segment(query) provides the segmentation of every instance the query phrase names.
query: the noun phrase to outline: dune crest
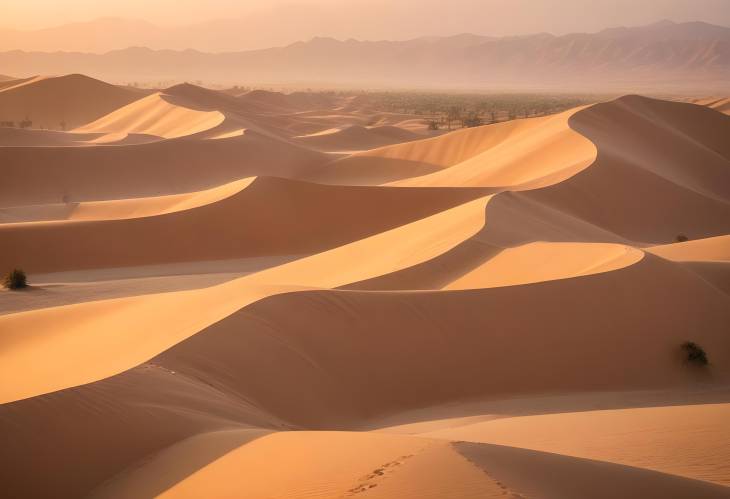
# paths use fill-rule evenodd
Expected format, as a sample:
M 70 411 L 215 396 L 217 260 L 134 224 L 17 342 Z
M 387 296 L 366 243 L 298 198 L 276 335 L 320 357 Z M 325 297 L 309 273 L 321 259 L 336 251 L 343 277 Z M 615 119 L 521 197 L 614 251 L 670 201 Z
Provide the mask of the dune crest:
M 75 133 L 90 133 L 145 134 L 167 139 L 196 134 L 214 128 L 223 122 L 225 116 L 217 111 L 200 111 L 185 106 L 184 100 L 180 102 L 162 93 L 155 93 L 117 110 L 96 121 L 75 129 Z
M 459 497 L 725 497 L 730 483 L 726 450 L 730 373 L 730 117 L 705 106 L 630 96 L 554 114 L 453 131 L 428 130 L 422 115 L 376 109 L 366 95 L 231 89 L 217 91 L 186 83 L 153 92 L 117 87 L 79 75 L 0 82 L 0 115 L 19 112 L 26 97 L 46 120 L 65 120 L 72 131 L 0 128 L 0 263 L 26 270 L 30 288 L 0 291 L 0 426 L 4 436 L 0 472 L 8 497 L 380 497 L 384 498 Z M 682 347 L 689 341 L 704 353 L 706 364 Z

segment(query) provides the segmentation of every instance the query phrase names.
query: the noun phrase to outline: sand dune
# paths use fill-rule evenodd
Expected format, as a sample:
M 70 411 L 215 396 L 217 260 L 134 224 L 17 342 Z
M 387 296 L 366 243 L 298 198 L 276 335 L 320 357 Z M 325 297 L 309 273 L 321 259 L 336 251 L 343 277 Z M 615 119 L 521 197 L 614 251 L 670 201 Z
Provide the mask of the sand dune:
M 157 136 L 163 138 L 174 138 L 194 134 L 213 128 L 222 123 L 225 118 L 220 112 L 214 111 L 207 112 L 195 110 L 184 106 L 184 102 L 176 102 L 163 94 L 155 93 L 117 110 L 96 121 L 73 130 L 78 133 L 97 133 L 101 132 L 118 133 L 133 133 Z
M 499 444 L 616 463 L 728 485 L 727 466 L 730 456 L 726 444 L 730 430 L 725 423 L 730 409 L 729 403 L 700 405 L 676 406 L 589 411 L 496 419 L 422 434 L 427 437 Z M 702 421 L 702 432 L 697 432 L 697 421 Z
M 595 147 L 583 137 L 569 129 L 568 120 L 577 110 L 554 116 L 521 120 L 462 130 L 442 136 L 404 144 L 400 144 L 358 154 L 332 164 L 322 171 L 318 180 L 329 182 L 380 184 L 404 178 L 392 185 L 442 186 L 473 185 L 496 187 L 511 187 L 538 182 L 544 177 L 559 175 L 561 171 L 569 172 L 589 165 L 595 157 Z M 423 171 L 435 173 L 423 175 Z
M 25 129 L 5 127 L 0 127 L 0 147 L 7 147 L 11 146 L 22 147 L 75 146 L 84 145 L 98 138 L 96 134 L 75 134 L 58 131 L 30 129 Z
M 56 221 L 17 223 L 0 225 L 0 237 L 6 242 L 0 250 L 1 261 L 12 262 L 32 273 L 190 261 L 239 258 L 251 256 L 299 254 L 323 251 L 427 216 L 483 194 L 482 190 L 403 190 L 362 187 L 323 186 L 288 180 L 262 177 L 254 181 L 245 180 L 204 192 L 142 199 L 54 205 L 43 207 L 5 209 L 4 214 L 48 219 L 55 216 Z M 199 238 L 206 243 L 189 244 Z M 320 202 L 306 204 L 313 197 Z
M 220 201 L 236 194 L 253 182 L 255 178 L 251 177 L 207 190 L 183 194 L 106 201 L 52 204 L 44 205 L 30 205 L 0 209 L 0 220 L 4 223 L 19 223 L 44 221 L 81 220 L 86 221 L 119 220 L 135 218 L 143 218 L 192 209 Z
M 730 483 L 727 424 L 730 374 L 730 143 L 730 118 L 707 107 L 631 96 L 554 115 L 473 128 L 423 139 L 423 123 L 415 117 L 372 111 L 364 99 L 300 93 L 213 91 L 185 83 L 147 95 L 77 76 L 20 80 L 0 89 L 0 98 L 20 107 L 25 94 L 52 116 L 84 92 L 94 97 L 76 105 L 74 132 L 0 129 L 0 263 L 25 269 L 35 289 L 0 292 L 0 423 L 4 436 L 0 473 L 7 494 L 14 497 L 402 497 L 725 497 Z M 681 346 L 686 340 L 700 344 L 710 360 L 705 367 L 688 364 Z
M 4 121 L 13 121 L 32 120 L 34 128 L 44 128 L 57 130 L 71 129 L 90 122 L 116 109 L 144 96 L 142 93 L 115 86 L 81 75 L 67 75 L 67 76 L 31 79 L 16 85 L 0 89 L 0 119 Z
M 712 98 L 698 99 L 691 102 L 698 104 L 706 106 L 725 114 L 730 114 L 730 98 Z
M 316 255 L 218 286 L 201 290 L 96 302 L 0 316 L 0 324 L 13 334 L 4 339 L 2 377 L 7 376 L 41 351 L 33 346 L 39 340 L 46 345 L 46 370 L 37 373 L 34 383 L 10 388 L 2 395 L 11 400 L 60 388 L 67 383 L 73 385 L 114 374 L 148 359 L 157 353 L 250 303 L 275 293 L 314 287 L 334 287 L 376 276 L 425 261 L 452 247 L 478 230 L 483 225 L 485 197 L 478 199 L 404 226 Z M 406 258 L 386 253 L 366 266 L 352 267 L 350 261 L 376 251 L 384 243 L 405 249 Z M 136 323 L 134 308 L 144 315 L 155 309 L 146 327 L 150 334 L 138 329 L 145 341 L 139 342 L 130 335 L 124 317 Z M 73 376 L 68 373 L 61 378 L 51 373 L 67 370 L 65 364 L 80 359 L 87 359 L 90 351 L 97 351 L 98 364 L 87 364 L 87 368 Z M 195 303 L 206 303 L 206 313 L 187 317 L 178 314 L 179 307 L 188 307 Z M 57 357 L 58 348 L 68 347 L 78 341 L 86 345 L 82 351 L 68 350 L 68 356 Z M 30 342 L 14 334 L 28 328 L 37 332 Z M 76 324 L 68 334 L 57 335 L 58 323 Z M 121 356 L 119 346 L 129 345 L 129 356 Z M 164 324 L 167 335 L 151 334 Z M 94 333 L 111 327 L 104 339 Z M 332 273 L 322 273 L 320 265 L 330 266 Z
M 346 151 L 350 152 L 374 148 L 396 143 L 401 143 L 416 140 L 422 137 L 412 132 L 392 126 L 366 127 L 353 125 L 344 129 L 337 129 L 327 130 L 308 135 L 295 137 L 300 144 L 323 151 L 333 152 Z
M 675 476 L 649 472 L 645 470 L 607 464 L 599 461 L 581 460 L 553 454 L 539 453 L 515 448 L 456 443 L 455 447 L 468 459 L 514 490 L 531 497 L 560 497 L 565 499 L 630 497 L 684 498 L 697 497 L 718 498 L 727 497 L 727 488 L 697 480 L 683 479 Z
M 612 102 L 548 118 L 540 118 L 465 130 L 441 137 L 378 149 L 333 163 L 318 173 L 317 179 L 324 182 L 374 184 L 397 180 L 393 185 L 473 185 L 516 189 L 537 188 L 524 196 L 635 241 L 668 242 L 683 232 L 693 238 L 721 235 L 730 231 L 730 190 L 730 151 L 726 137 L 730 130 L 730 121 L 726 116 L 696 105 L 653 100 L 635 96 L 630 96 Z M 654 200 L 648 207 L 643 201 L 644 192 L 655 192 Z M 590 200 L 582 193 L 590 193 Z
M 722 261 L 726 262 L 730 261 L 730 235 L 716 237 L 653 247 L 647 250 L 662 257 L 674 261 Z
M 430 293 L 366 293 L 321 291 L 280 295 L 264 300 L 194 336 L 151 361 L 151 366 L 162 366 L 165 381 L 154 381 L 142 367 L 103 382 L 3 406 L 3 416 L 32 420 L 27 411 L 42 415 L 63 408 L 72 426 L 80 419 L 106 423 L 83 428 L 85 433 L 138 434 L 134 420 L 111 432 L 108 426 L 141 405 L 133 400 L 162 400 L 154 393 L 176 393 L 168 383 L 191 382 L 215 389 L 210 395 L 219 404 L 245 400 L 273 415 L 265 427 L 281 420 L 291 425 L 336 427 L 374 416 L 490 393 L 494 396 L 569 390 L 612 389 L 692 384 L 705 375 L 688 371 L 674 353 L 685 336 L 687 322 L 697 327 L 694 339 L 701 342 L 713 356 L 713 377 L 726 378 L 727 340 L 721 329 L 728 319 L 727 300 L 714 299 L 714 312 L 708 315 L 708 298 L 715 295 L 683 272 L 671 272 L 673 281 L 667 282 L 666 264 L 646 266 L 640 263 L 625 270 L 563 281 L 479 291 Z M 178 401 L 173 405 L 183 412 L 178 420 L 194 434 L 202 423 L 188 422 L 202 403 L 212 417 L 219 412 L 205 398 L 202 402 Z M 536 325 L 552 321 L 566 302 L 583 313 L 561 320 L 563 334 L 546 337 Z M 674 290 L 675 301 L 690 296 L 704 309 L 687 317 L 679 307 L 667 307 L 666 290 Z M 229 413 L 222 425 L 231 425 L 230 418 L 244 425 L 257 421 L 245 407 Z M 608 312 L 595 306 L 610 303 L 611 323 L 596 324 L 593 317 Z M 169 413 L 162 405 L 159 422 L 169 429 L 159 435 L 170 435 Z M 515 325 L 516 305 L 532 312 Z M 629 305 L 648 296 L 654 298 L 637 310 Z M 102 439 L 95 451 L 83 454 L 85 460 L 106 448 Z M 21 445 L 26 440 L 20 432 L 8 446 Z M 143 438 L 148 454 L 156 442 Z M 637 322 L 652 324 L 635 333 Z M 135 387 L 123 396 L 118 386 Z M 584 375 L 587 361 L 592 367 L 590 378 Z M 90 345 L 98 358 L 100 344 Z M 35 365 L 48 365 L 37 357 L 37 344 Z M 77 411 L 90 411 L 97 416 L 84 416 Z M 448 343 L 450 356 L 441 355 Z M 510 334 L 498 334 L 509 326 Z M 134 452 L 131 442 L 123 446 Z M 75 402 L 83 395 L 84 405 Z M 120 416 L 104 416 L 110 411 Z
M 325 160 L 321 154 L 279 141 L 250 131 L 244 135 L 220 140 L 191 140 L 181 138 L 133 146 L 115 145 L 100 147 L 14 147 L 0 148 L 0 156 L 8 182 L 0 185 L 0 205 L 7 207 L 31 204 L 41 204 L 134 198 L 183 193 L 212 188 L 218 185 L 257 175 L 296 177 Z M 21 192 L 12 185 L 25 185 Z
M 38 78 L 40 77 L 17 78 L 7 77 L 9 76 L 0 75 L 0 90 L 7 89 L 7 88 L 16 86 Z

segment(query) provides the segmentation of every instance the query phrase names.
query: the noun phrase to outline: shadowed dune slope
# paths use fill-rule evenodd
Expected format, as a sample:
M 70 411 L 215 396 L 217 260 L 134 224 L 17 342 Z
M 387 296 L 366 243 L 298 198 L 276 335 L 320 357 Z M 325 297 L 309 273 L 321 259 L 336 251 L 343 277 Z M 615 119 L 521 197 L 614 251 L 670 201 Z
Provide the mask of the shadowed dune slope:
M 391 128 L 385 115 L 372 129 L 356 125 L 375 118 L 317 106 L 335 105 L 328 98 L 253 91 L 238 97 L 183 84 L 115 108 L 87 129 L 105 140 L 128 134 L 155 140 L 146 144 L 0 148 L 0 263 L 35 274 L 53 271 L 60 288 L 80 281 L 87 290 L 103 290 L 112 298 L 50 307 L 41 299 L 21 312 L 0 314 L 0 480 L 8 497 L 368 497 L 390 499 L 536 497 L 568 499 L 627 497 L 694 499 L 728 497 L 727 425 L 730 378 L 730 117 L 705 107 L 633 96 L 556 115 L 480 127 L 353 154 L 335 161 L 322 151 L 346 151 L 366 143 L 375 132 L 399 141 L 411 131 Z M 707 352 L 709 365 L 693 365 L 681 345 L 693 340 Z M 249 270 L 216 276 L 232 262 L 249 257 Z M 164 267 L 170 280 L 152 290 L 151 269 Z M 54 79 L 35 78 L 0 93 L 20 91 Z M 692 240 L 674 244 L 681 233 Z
M 356 154 L 326 166 L 317 173 L 316 180 L 332 183 L 380 184 L 401 180 L 395 185 L 408 184 L 423 186 L 428 185 L 476 185 L 499 187 L 535 180 L 551 173 L 551 168 L 559 170 L 588 165 L 596 153 L 590 142 L 570 130 L 566 121 L 576 110 L 553 116 L 514 121 L 492 125 L 461 130 L 441 136 L 403 144 L 399 144 Z M 539 153 L 544 146 L 555 150 L 555 154 L 546 154 L 546 158 L 555 157 L 556 161 L 541 165 L 535 168 Z
M 449 250 L 478 231 L 484 225 L 484 207 L 489 198 L 482 197 L 397 228 L 339 247 L 213 287 L 194 290 L 124 298 L 50 308 L 0 316 L 0 327 L 8 332 L 2 339 L 0 377 L 9 379 L 32 365 L 35 371 L 24 384 L 0 383 L 5 400 L 14 400 L 97 380 L 121 372 L 147 360 L 156 354 L 251 303 L 273 294 L 316 287 L 331 288 L 381 275 L 421 263 Z M 69 369 L 80 361 L 84 364 L 84 369 Z M 180 314 L 179 310 L 190 310 L 189 314 Z M 43 363 L 36 362 L 40 356 L 44 359 Z M 33 335 L 21 334 L 33 330 Z M 66 355 L 57 355 L 62 349 Z
M 1 90 L 16 86 L 40 78 L 36 76 L 34 77 L 20 78 L 14 78 L 1 75 L 0 78 L 0 90 Z
M 526 497 L 539 497 L 569 499 L 582 499 L 588 497 L 599 499 L 610 499 L 618 497 L 635 497 L 663 499 L 686 499 L 700 497 L 710 499 L 727 497 L 728 491 L 727 487 L 696 480 L 619 465 L 509 447 L 458 442 L 452 445 L 466 458 L 494 478 L 507 485 L 509 490 L 522 494 Z
M 483 442 L 532 449 L 650 469 L 666 473 L 728 485 L 730 481 L 727 475 L 730 450 L 725 444 L 730 437 L 730 428 L 725 423 L 730 414 L 730 403 L 715 404 L 673 405 L 658 407 L 635 407 L 604 410 L 591 410 L 499 418 L 491 420 L 456 424 L 452 427 L 418 434 L 420 436 L 458 441 Z M 701 424 L 702 432 L 696 431 Z
M 254 133 L 248 133 L 243 136 L 205 141 L 182 138 L 132 146 L 75 147 L 52 148 L 16 147 L 0 148 L 0 157 L 6 181 L 0 185 L 0 206 L 6 207 L 35 204 L 59 203 L 65 200 L 71 202 L 145 197 L 190 192 L 210 188 L 247 177 L 262 175 L 285 177 L 298 177 L 308 169 L 325 161 L 325 155 Z M 23 190 L 15 189 L 15 185 L 23 185 Z
M 393 185 L 465 185 L 534 190 L 515 194 L 568 214 L 631 240 L 666 244 L 682 232 L 693 238 L 716 236 L 730 231 L 730 117 L 693 104 L 660 101 L 637 96 L 627 96 L 614 101 L 545 118 L 536 118 L 460 131 L 440 137 L 377 149 L 332 163 L 317 172 L 319 180 L 335 183 L 380 183 L 401 179 Z M 646 194 L 651 192 L 651 202 L 646 202 Z
M 21 223 L 45 221 L 89 221 L 116 220 L 148 217 L 192 209 L 219 201 L 236 194 L 253 182 L 256 177 L 251 177 L 216 187 L 207 190 L 190 193 L 142 198 L 132 198 L 115 200 L 68 203 L 60 203 L 40 205 L 29 205 L 6 208 L 0 208 L 0 223 Z
M 65 123 L 65 128 L 70 129 L 85 124 L 143 97 L 144 93 L 116 86 L 78 74 L 64 76 L 32 79 L 21 84 L 0 89 L 0 120 L 17 122 L 27 119 L 32 121 L 35 128 L 63 129 L 61 122 Z
M 283 179 L 261 177 L 248 186 L 235 184 L 228 189 L 219 188 L 210 194 L 190 194 L 192 204 L 179 211 L 165 213 L 162 200 L 137 201 L 137 219 L 117 216 L 135 206 L 126 201 L 96 203 L 97 209 L 106 209 L 111 220 L 76 220 L 0 225 L 0 236 L 4 243 L 0 251 L 0 259 L 35 273 L 91 268 L 117 267 L 191 261 L 239 258 L 250 256 L 303 254 L 322 251 L 423 218 L 485 194 L 484 189 L 388 189 L 369 187 L 324 186 Z
M 59 131 L 31 129 L 25 129 L 10 127 L 0 127 L 0 147 L 12 146 L 16 147 L 21 146 L 29 147 L 68 146 L 76 146 L 85 145 L 87 141 L 95 140 L 98 136 L 95 134 L 78 134 Z
M 546 188 L 520 194 L 632 240 L 659 243 L 673 241 L 679 233 L 694 238 L 715 236 L 730 233 L 730 142 L 726 139 L 730 132 L 730 117 L 697 105 L 654 100 L 636 96 L 628 96 L 609 103 L 596 105 L 574 115 L 569 125 L 597 145 L 598 155 L 594 164 L 566 181 Z
M 308 291 L 271 296 L 227 317 L 157 356 L 144 366 L 96 383 L 0 406 L 0 415 L 6 423 L 25 421 L 4 443 L 17 458 L 4 467 L 15 483 L 28 483 L 29 463 L 40 452 L 28 447 L 28 432 L 38 433 L 49 412 L 63 414 L 48 437 L 55 444 L 72 437 L 78 421 L 84 421 L 86 452 L 75 454 L 76 464 L 97 471 L 81 477 L 51 471 L 38 487 L 86 485 L 158 449 L 203 431 L 236 425 L 281 428 L 282 424 L 308 428 L 341 428 L 395 412 L 481 396 L 495 397 L 548 392 L 576 392 L 682 386 L 698 382 L 727 382 L 730 345 L 724 328 L 730 318 L 728 300 L 693 274 L 652 256 L 641 262 L 621 270 L 566 280 L 472 291 L 382 293 L 343 291 Z M 713 368 L 704 374 L 683 366 L 679 346 L 691 326 L 694 336 L 713 356 Z M 560 321 L 561 327 L 546 336 L 543 325 Z M 108 454 L 109 440 L 119 452 Z M 612 321 L 595 321 L 599 317 L 611 317 Z M 574 314 L 562 313 L 568 305 Z M 43 466 L 56 467 L 55 460 Z
M 647 250 L 657 255 L 670 260 L 677 261 L 715 261 L 730 262 L 730 235 L 726 235 L 716 237 L 658 246 L 648 248 Z
M 366 127 L 355 125 L 346 128 L 330 130 L 309 135 L 295 137 L 296 142 L 310 148 L 325 151 L 355 151 L 375 148 L 396 143 L 403 143 L 423 138 L 418 134 L 392 126 L 386 126 Z
M 714 98 L 698 99 L 693 101 L 693 103 L 706 106 L 719 112 L 726 114 L 730 114 L 730 98 L 724 97 L 726 98 Z

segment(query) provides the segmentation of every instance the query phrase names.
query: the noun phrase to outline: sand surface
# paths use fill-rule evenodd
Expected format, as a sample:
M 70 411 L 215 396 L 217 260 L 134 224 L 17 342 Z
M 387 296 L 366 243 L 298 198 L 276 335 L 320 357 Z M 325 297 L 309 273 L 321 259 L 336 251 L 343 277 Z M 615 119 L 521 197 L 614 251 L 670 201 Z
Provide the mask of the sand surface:
M 630 96 L 553 115 L 430 135 L 420 117 L 373 111 L 354 98 L 328 94 L 216 91 L 185 84 L 153 92 L 117 87 L 79 75 L 5 80 L 0 85 L 0 120 L 13 120 L 32 101 L 36 128 L 0 128 L 0 264 L 26 269 L 31 287 L 21 291 L 0 290 L 0 430 L 4 436 L 0 472 L 7 497 L 479 498 L 730 498 L 730 140 L 730 121 L 721 98 L 684 103 Z M 701 345 L 710 360 L 707 366 L 688 364 L 681 346 L 687 340 Z

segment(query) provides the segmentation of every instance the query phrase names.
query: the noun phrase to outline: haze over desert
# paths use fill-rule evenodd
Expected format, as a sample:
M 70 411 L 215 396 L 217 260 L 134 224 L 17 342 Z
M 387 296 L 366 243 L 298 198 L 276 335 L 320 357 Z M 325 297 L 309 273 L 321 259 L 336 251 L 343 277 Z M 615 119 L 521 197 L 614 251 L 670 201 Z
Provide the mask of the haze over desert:
M 452 5 L 400 1 L 342 4 L 325 0 L 240 4 L 216 0 L 209 3 L 109 2 L 13 2 L 0 26 L 0 332 L 0 496 L 10 498 L 341 498 L 730 499 L 730 27 L 730 13 L 711 1 L 647 1 L 629 13 L 626 3 L 539 0 L 507 4 L 458 0 Z M 570 20 L 556 14 L 569 4 L 578 11 Z

